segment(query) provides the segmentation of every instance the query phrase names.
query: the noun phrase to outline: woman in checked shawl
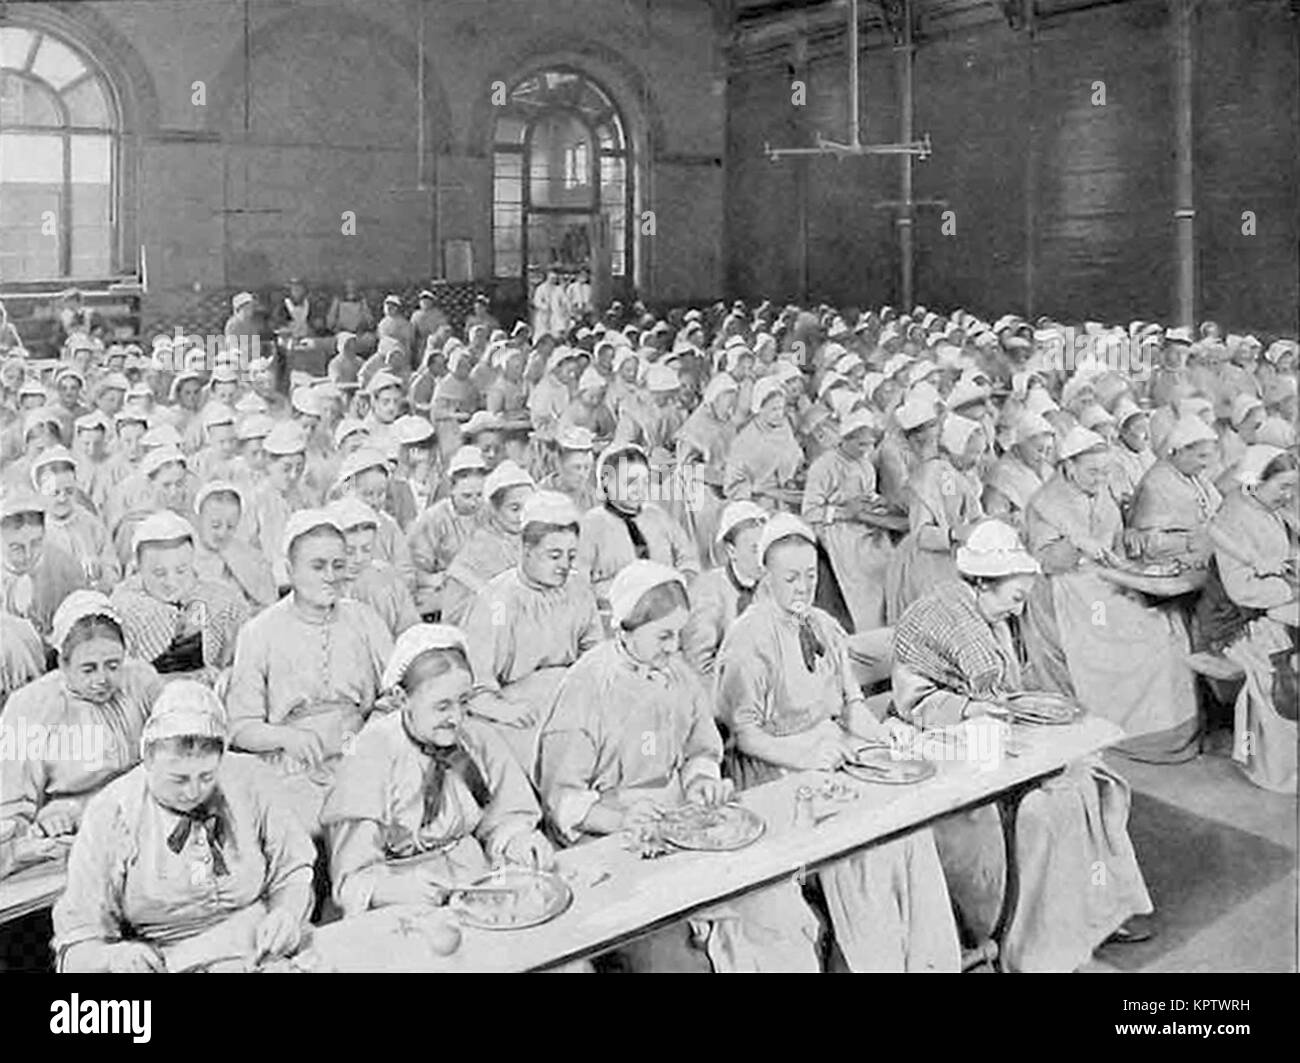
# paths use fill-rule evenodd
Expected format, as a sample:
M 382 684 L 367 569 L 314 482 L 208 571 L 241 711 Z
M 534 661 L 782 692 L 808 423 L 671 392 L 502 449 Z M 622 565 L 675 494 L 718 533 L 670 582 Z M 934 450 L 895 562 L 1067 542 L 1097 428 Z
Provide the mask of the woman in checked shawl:
M 1129 789 L 1123 779 L 1106 768 L 1098 757 L 1090 757 L 1032 789 L 1020 802 L 1015 813 L 1019 880 L 1015 906 L 1001 943 L 1003 968 L 1014 971 L 1071 971 L 1087 961 L 1093 950 L 1114 935 L 1118 941 L 1136 941 L 1150 935 L 1130 917 L 1149 914 L 1153 909 L 1127 831 Z M 902 717 L 921 728 L 959 727 L 966 720 L 997 728 L 989 716 L 1000 699 L 1022 689 L 1020 666 L 1007 619 L 1022 612 L 1040 565 L 1023 549 L 1013 528 L 992 519 L 978 526 L 956 556 L 960 580 L 942 583 L 911 606 L 896 625 L 893 676 L 894 705 Z M 987 805 L 940 820 L 933 828 L 948 884 L 968 931 L 983 937 L 991 932 L 1001 906 L 1006 872 L 999 808 Z

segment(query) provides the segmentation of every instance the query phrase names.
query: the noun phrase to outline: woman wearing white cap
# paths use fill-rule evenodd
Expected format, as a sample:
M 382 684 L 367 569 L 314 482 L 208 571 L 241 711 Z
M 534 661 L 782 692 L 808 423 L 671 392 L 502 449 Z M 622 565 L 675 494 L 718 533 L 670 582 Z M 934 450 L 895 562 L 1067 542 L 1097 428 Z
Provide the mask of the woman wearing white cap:
M 487 466 L 483 455 L 474 447 L 461 447 L 451 458 L 447 466 L 447 495 L 435 502 L 421 513 L 408 534 L 408 545 L 415 573 L 415 601 L 421 615 L 427 617 L 440 613 L 447 568 L 473 532 L 480 526 L 484 506 L 483 489 Z
M 291 593 L 250 620 L 240 633 L 227 696 L 232 748 L 264 755 L 286 775 L 292 801 L 303 822 L 314 828 L 333 767 L 374 706 L 380 691 L 380 673 L 392 647 L 392 638 L 382 619 L 369 605 L 343 597 L 341 588 L 346 576 L 346 536 L 329 510 L 305 510 L 294 513 L 286 526 L 282 551 L 287 559 Z
M 1216 479 L 1216 488 L 1225 495 L 1237 486 L 1237 467 L 1249 447 L 1261 442 L 1259 435 L 1267 420 L 1267 412 L 1261 399 L 1251 393 L 1239 393 L 1232 399 L 1228 418 L 1229 426 L 1225 427 L 1220 438 L 1220 455 L 1222 470 Z
M 1209 562 L 1210 546 L 1206 532 L 1209 521 L 1221 504 L 1222 496 L 1206 474 L 1217 455 L 1218 439 L 1215 431 L 1195 416 L 1184 416 L 1174 425 L 1165 442 L 1167 454 L 1152 465 L 1137 487 L 1129 514 L 1126 541 L 1130 553 L 1147 562 L 1177 561 L 1189 568 L 1203 568 Z
M 552 432 L 570 405 L 574 394 L 582 352 L 566 346 L 556 346 L 551 352 L 545 363 L 545 375 L 531 389 L 528 399 L 528 408 L 534 430 L 546 434 Z
M 1157 459 L 1150 446 L 1150 413 L 1125 396 L 1116 403 L 1114 414 L 1118 434 L 1116 443 L 1111 449 L 1112 466 L 1111 479 L 1112 493 L 1120 505 L 1122 514 L 1127 514 L 1138 484 Z
M 1029 972 L 1069 972 L 1086 962 L 1095 948 L 1107 940 L 1138 941 L 1150 936 L 1134 917 L 1148 915 L 1153 908 L 1127 832 L 1129 788 L 1095 756 L 1034 787 L 1016 806 L 1018 888 L 1015 906 L 999 946 L 1003 970 Z M 1021 614 L 1041 569 L 1010 526 L 991 519 L 979 525 L 956 554 L 959 579 L 939 584 L 910 607 L 896 626 L 892 684 L 896 709 L 906 719 L 922 728 L 948 728 L 976 719 L 993 728 L 998 699 L 1023 689 L 1018 655 L 1007 620 Z M 950 889 L 970 932 L 990 933 L 1001 906 L 1006 869 L 999 809 L 992 804 L 941 819 L 934 828 Z M 1100 880 L 1090 873 L 1101 865 L 1107 872 Z
M 55 610 L 68 594 L 87 585 L 86 573 L 76 559 L 58 547 L 44 543 L 47 506 L 45 498 L 28 491 L 6 491 L 0 498 L 0 593 L 0 611 L 30 622 L 39 635 L 49 634 Z
M 900 543 L 887 572 L 886 609 L 891 623 L 901 616 L 904 610 L 935 583 L 955 574 L 953 553 L 983 516 L 982 487 L 976 469 L 988 443 L 978 422 L 950 413 L 944 418 L 940 435 L 941 452 L 922 462 L 911 479 L 909 498 L 909 532 Z
M 635 561 L 620 572 L 610 589 L 614 636 L 583 655 L 561 680 L 553 705 L 540 730 L 535 775 L 552 828 L 566 844 L 637 828 L 684 801 L 718 805 L 730 797 L 733 787 L 719 773 L 723 747 L 703 685 L 679 655 L 679 639 L 689 611 L 686 586 L 676 571 L 651 561 Z M 738 899 L 638 940 L 602 962 L 634 971 L 817 971 L 816 924 L 792 881 Z
M 716 712 L 729 729 L 728 774 L 742 790 L 796 771 L 835 769 L 862 739 L 886 738 L 890 732 L 869 709 L 849 662 L 846 633 L 831 616 L 813 605 L 817 579 L 816 537 L 811 528 L 790 514 L 776 514 L 765 524 L 758 547 L 766 575 L 755 600 L 730 627 L 716 661 Z M 948 896 L 930 831 L 922 830 L 842 860 L 818 872 L 839 950 L 852 971 L 957 971 L 960 965 L 960 951 Z
M 225 584 L 201 578 L 195 568 L 196 534 L 190 522 L 170 511 L 161 511 L 146 518 L 132 533 L 131 556 L 134 571 L 114 589 L 111 600 L 122 621 L 129 655 L 151 662 L 160 673 L 186 675 L 213 684 L 233 660 L 237 633 L 248 616 L 248 607 L 241 593 Z
M 485 409 L 500 416 L 516 420 L 528 417 L 528 386 L 524 378 L 526 355 L 523 349 L 514 345 L 504 345 L 488 355 L 497 365 L 500 371 L 498 376 L 487 389 L 484 397 Z
M 690 414 L 677 435 L 676 456 L 679 482 L 691 492 L 684 510 L 688 530 L 693 532 L 702 560 L 712 555 L 717 524 L 724 503 L 723 488 L 725 466 L 736 432 L 733 416 L 739 399 L 739 383 L 724 371 L 712 377 L 706 386 L 699 406 Z
M 253 488 L 241 535 L 270 561 L 277 587 L 288 586 L 287 563 L 282 553 L 284 530 L 292 514 L 306 506 L 308 498 L 300 483 L 305 467 L 306 443 L 300 431 L 292 424 L 280 422 L 263 438 L 261 446 L 266 461 L 262 480 Z
M 660 450 L 673 451 L 676 446 L 676 437 L 684 421 L 684 416 L 677 400 L 681 386 L 680 374 L 675 368 L 658 363 L 647 365 L 644 375 L 644 385 L 639 397 L 626 399 L 621 405 L 614 439 L 615 443 L 635 443 L 650 453 Z
M 492 727 L 466 714 L 465 707 L 472 682 L 465 636 L 451 626 L 423 624 L 407 630 L 396 644 L 384 670 L 383 682 L 397 708 L 368 720 L 340 769 L 321 816 L 330 845 L 330 874 L 334 898 L 346 917 L 393 904 L 436 905 L 446 902 L 449 886 L 470 884 L 501 862 L 548 868 L 553 862 L 553 849 L 538 830 L 542 812 L 527 777 Z
M 787 397 L 780 376 L 763 377 L 755 384 L 750 407 L 753 417 L 737 434 L 729 450 L 724 470 L 723 492 L 729 500 L 749 499 L 773 512 L 788 508 L 789 503 L 780 491 L 793 483 L 804 465 L 805 457 L 787 415 Z
M 721 512 L 716 529 L 713 554 L 721 557 L 721 564 L 702 573 L 691 586 L 691 613 L 681 637 L 683 658 L 706 680 L 712 677 L 718 651 L 727 632 L 740 614 L 752 603 L 763 573 L 758 547 L 762 529 L 768 517 L 767 511 L 751 501 L 730 502 Z
M 45 754 L 0 757 L 0 834 L 8 826 L 33 839 L 49 839 L 76 833 L 86 803 L 97 790 L 139 762 L 139 738 L 162 682 L 151 665 L 127 655 L 121 619 L 103 594 L 85 590 L 71 593 L 55 613 L 49 642 L 58 655 L 57 668 L 14 693 L 5 706 L 5 728 L 27 740 L 39 733 L 46 735 Z M 35 849 L 49 849 L 34 841 Z
M 1299 622 L 1295 549 L 1283 515 L 1295 512 L 1298 479 L 1296 455 L 1276 447 L 1258 444 L 1248 447 L 1237 468 L 1240 486 L 1228 494 L 1210 524 L 1209 532 L 1214 548 L 1209 581 L 1197 605 L 1199 648 L 1221 653 L 1245 670 L 1246 679 L 1236 699 L 1233 757 L 1255 785 L 1278 792 L 1297 792 L 1297 630 Z
M 274 602 L 278 595 L 269 559 L 239 536 L 239 530 L 243 520 L 246 495 L 239 485 L 230 481 L 212 480 L 199 489 L 195 502 L 195 570 L 202 579 L 225 584 L 237 592 L 251 610 L 256 611 Z
M 591 432 L 599 444 L 603 445 L 614 438 L 619 424 L 606 402 L 607 380 L 594 366 L 588 366 L 578 379 L 575 395 L 557 424 L 557 435 L 570 428 L 579 427 Z
M 420 620 L 408 583 L 393 566 L 376 557 L 376 540 L 380 522 L 379 513 L 356 496 L 348 496 L 331 504 L 329 511 L 345 533 L 347 565 L 339 589 L 344 596 L 370 605 L 383 620 L 394 638 Z
M 568 496 L 540 490 L 527 499 L 521 514 L 521 556 L 518 566 L 495 576 L 478 594 L 463 621 L 475 685 L 468 706 L 471 714 L 493 724 L 525 769 L 530 771 L 536 728 L 567 668 L 605 636 L 592 587 L 572 575 L 577 559 L 580 514 Z
M 458 624 L 463 621 L 475 596 L 497 575 L 518 565 L 520 556 L 520 523 L 523 507 L 536 489 L 535 482 L 529 473 L 511 461 L 503 461 L 483 481 L 483 517 L 448 567 L 446 579 L 442 589 L 441 618 L 445 623 Z
M 1184 761 L 1197 756 L 1198 723 L 1193 674 L 1185 661 L 1190 648 L 1186 624 L 1176 609 L 1147 606 L 1142 598 L 1105 579 L 1105 571 L 1123 555 L 1123 531 L 1119 510 L 1109 490 L 1110 457 L 1104 439 L 1085 429 L 1075 428 L 1060 444 L 1058 471 L 1032 499 L 1027 516 L 1028 545 L 1048 576 L 1035 587 L 1022 625 L 1035 685 L 1071 696 L 1089 710 L 1122 726 L 1129 737 L 1115 748 L 1136 759 L 1162 763 Z
M 313 847 L 308 834 L 285 807 L 276 781 L 265 767 L 247 758 L 226 758 L 225 714 L 215 694 L 199 684 L 180 680 L 163 688 L 139 741 L 143 763 L 110 784 L 88 803 L 69 859 L 67 887 L 53 909 L 56 968 L 64 972 L 139 972 L 196 969 L 248 970 L 262 960 L 292 953 L 299 947 L 312 902 Z M 229 958 L 231 942 L 239 944 L 240 958 Z M 210 931 L 214 939 L 209 946 L 201 936 Z M 218 948 L 220 959 L 204 959 Z
M 567 495 L 578 508 L 580 513 L 584 513 L 598 503 L 597 489 L 593 479 L 595 438 L 590 430 L 574 425 L 560 425 L 553 443 L 555 470 L 539 480 L 539 486 Z
M 1030 500 L 1051 474 L 1056 437 L 1052 425 L 1039 415 L 1024 410 L 1013 425 L 1009 448 L 984 476 L 982 504 L 985 513 L 1002 521 L 1023 532 L 1025 511 Z
M 372 447 L 366 447 L 346 456 L 339 466 L 338 477 L 331 494 L 333 498 L 357 497 L 374 511 L 378 521 L 378 527 L 374 552 L 377 559 L 393 567 L 410 587 L 414 587 L 414 569 L 405 535 L 395 519 L 386 509 L 395 461 L 390 459 L 388 454 Z
M 111 539 L 102 520 L 79 500 L 76 482 L 75 458 L 60 446 L 44 452 L 33 464 L 32 473 L 34 485 L 47 502 L 45 530 L 45 541 L 81 563 L 90 589 L 109 592 L 123 573 Z
M 819 456 L 809 469 L 801 515 L 818 532 L 858 633 L 885 626 L 885 572 L 893 551 L 887 532 L 869 522 L 872 504 L 880 501 L 876 486 L 876 475 L 870 452 L 879 435 L 874 415 L 865 410 L 848 414 L 840 426 L 838 447 Z

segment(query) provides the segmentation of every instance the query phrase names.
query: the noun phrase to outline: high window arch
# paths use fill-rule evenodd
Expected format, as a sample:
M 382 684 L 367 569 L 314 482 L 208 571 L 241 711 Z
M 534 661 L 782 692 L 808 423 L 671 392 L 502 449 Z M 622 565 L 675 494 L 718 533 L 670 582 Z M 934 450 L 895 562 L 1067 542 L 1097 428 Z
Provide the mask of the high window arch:
M 589 269 L 597 287 L 615 296 L 630 292 L 634 270 L 631 225 L 633 216 L 634 174 L 631 143 L 623 116 L 608 92 L 594 79 L 574 67 L 554 66 L 523 77 L 509 91 L 505 105 L 497 109 L 493 137 L 494 182 L 493 209 L 494 275 L 500 280 L 516 279 L 532 286 L 548 268 L 570 276 Z
M 115 272 L 117 201 L 121 167 L 121 115 L 111 85 L 85 52 L 69 40 L 45 30 L 8 24 L 0 28 L 0 276 L 9 281 L 106 278 Z

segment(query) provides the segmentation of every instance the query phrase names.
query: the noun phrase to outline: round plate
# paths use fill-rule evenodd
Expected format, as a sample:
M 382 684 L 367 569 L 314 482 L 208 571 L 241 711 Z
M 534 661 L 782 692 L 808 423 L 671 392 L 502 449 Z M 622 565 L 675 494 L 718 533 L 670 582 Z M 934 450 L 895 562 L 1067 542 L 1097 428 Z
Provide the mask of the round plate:
M 921 782 L 934 776 L 938 770 L 933 762 L 920 759 L 895 759 L 889 750 L 883 749 L 860 750 L 855 759 L 844 763 L 843 770 L 853 778 L 862 782 L 889 785 L 908 785 Z
M 1006 697 L 1005 703 L 1013 722 L 1031 725 L 1063 725 L 1075 722 L 1083 713 L 1081 707 L 1071 700 L 1053 692 L 1023 692 Z
M 661 837 L 677 848 L 702 851 L 731 851 L 743 848 L 753 843 L 765 832 L 766 822 L 755 813 L 738 805 L 707 806 L 688 804 L 669 811 L 659 823 Z
M 521 868 L 499 868 L 475 881 L 474 886 L 504 887 L 516 891 L 514 898 L 493 894 L 454 895 L 450 905 L 464 925 L 486 930 L 511 931 L 541 925 L 561 915 L 573 902 L 572 889 L 561 877 L 553 873 Z

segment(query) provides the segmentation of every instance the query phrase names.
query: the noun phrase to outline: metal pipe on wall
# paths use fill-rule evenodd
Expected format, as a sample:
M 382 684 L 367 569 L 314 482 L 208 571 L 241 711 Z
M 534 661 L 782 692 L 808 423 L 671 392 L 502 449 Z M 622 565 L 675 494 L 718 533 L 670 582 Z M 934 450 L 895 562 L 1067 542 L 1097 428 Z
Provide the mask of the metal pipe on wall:
M 1196 0 L 1174 0 L 1172 11 L 1175 64 L 1174 91 L 1175 115 L 1174 130 L 1175 152 L 1175 208 L 1177 271 L 1175 310 L 1179 325 L 1193 328 L 1196 315 L 1195 228 L 1193 138 L 1193 104 L 1194 68 L 1193 29 Z
M 896 220 L 899 232 L 901 292 L 901 306 L 908 312 L 914 304 L 914 274 L 913 158 L 909 153 L 902 156 L 900 215 Z M 907 144 L 912 142 L 914 121 L 913 79 L 912 0 L 904 0 L 902 42 L 899 48 L 901 97 L 900 118 L 900 143 Z

